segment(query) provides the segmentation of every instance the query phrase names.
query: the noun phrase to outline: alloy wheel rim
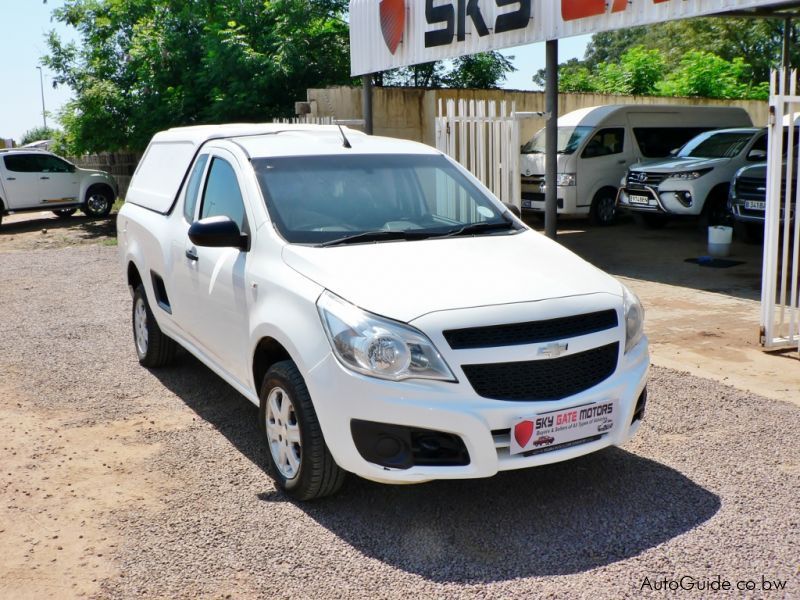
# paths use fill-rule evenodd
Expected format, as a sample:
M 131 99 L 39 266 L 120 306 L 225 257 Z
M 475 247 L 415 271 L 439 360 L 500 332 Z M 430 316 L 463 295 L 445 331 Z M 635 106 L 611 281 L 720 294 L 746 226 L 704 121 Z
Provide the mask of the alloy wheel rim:
M 104 211 L 106 207 L 108 202 L 106 198 L 101 194 L 94 194 L 88 198 L 87 204 L 91 212 L 96 213 L 100 213 Z
M 141 357 L 147 354 L 149 338 L 147 327 L 147 317 L 146 308 L 143 301 L 140 297 L 136 302 L 134 309 L 134 331 L 137 350 Z
M 615 212 L 615 200 L 610 197 L 605 197 L 600 205 L 600 211 L 601 217 L 604 222 L 609 222 L 613 219 Z
M 270 392 L 267 399 L 266 422 L 267 436 L 271 454 L 274 462 L 281 475 L 288 480 L 293 479 L 299 472 L 302 453 L 302 446 L 298 421 L 294 406 L 290 396 L 282 387 L 276 386 Z

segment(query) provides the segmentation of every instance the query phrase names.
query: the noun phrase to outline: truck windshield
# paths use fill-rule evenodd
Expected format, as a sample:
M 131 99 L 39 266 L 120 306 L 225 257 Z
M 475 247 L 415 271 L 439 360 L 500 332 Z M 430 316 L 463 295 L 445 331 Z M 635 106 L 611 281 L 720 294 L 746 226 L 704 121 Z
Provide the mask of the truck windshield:
M 563 127 L 558 127 L 558 135 L 557 150 L 559 154 L 573 154 L 580 146 L 585 138 L 594 131 L 595 127 L 585 126 L 565 126 Z M 545 129 L 541 129 L 533 138 L 522 147 L 521 154 L 541 154 L 545 153 Z
M 451 162 L 439 155 L 359 155 L 347 155 L 262 158 L 252 160 L 270 215 L 281 235 L 291 243 L 316 244 L 360 243 L 461 235 L 496 235 L 516 231 L 518 226 L 504 215 L 505 211 L 465 177 Z
M 681 149 L 677 155 L 679 157 L 710 158 L 732 158 L 739 155 L 755 135 L 751 130 L 747 132 L 707 132 L 692 139 Z

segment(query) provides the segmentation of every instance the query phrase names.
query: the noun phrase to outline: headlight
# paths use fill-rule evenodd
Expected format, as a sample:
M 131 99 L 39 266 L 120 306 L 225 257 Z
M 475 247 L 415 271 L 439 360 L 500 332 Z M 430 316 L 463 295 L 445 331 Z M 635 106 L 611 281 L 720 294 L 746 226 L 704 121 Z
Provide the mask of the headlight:
M 669 174 L 668 177 L 669 179 L 690 180 L 694 180 L 708 173 L 714 169 L 712 168 L 707 168 L 691 171 L 681 172 L 677 172 Z
M 557 186 L 576 186 L 576 173 L 558 173 L 557 176 Z
M 626 331 L 626 335 L 625 354 L 636 346 L 643 336 L 644 316 L 644 310 L 638 297 L 629 289 L 623 283 L 623 298 L 624 302 L 623 306 Z
M 413 327 L 368 313 L 328 291 L 324 291 L 317 302 L 318 311 L 335 356 L 347 368 L 366 375 L 395 381 L 416 378 L 455 381 L 455 377 L 430 340 L 422 333 Z

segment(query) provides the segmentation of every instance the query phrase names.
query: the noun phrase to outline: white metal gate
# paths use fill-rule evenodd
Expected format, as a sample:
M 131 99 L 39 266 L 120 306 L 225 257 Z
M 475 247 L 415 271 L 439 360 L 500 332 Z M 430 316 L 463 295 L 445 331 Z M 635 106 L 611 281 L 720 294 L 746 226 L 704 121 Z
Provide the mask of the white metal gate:
M 800 319 L 798 270 L 800 266 L 800 191 L 798 184 L 798 134 L 795 125 L 800 114 L 800 96 L 798 92 L 798 69 L 772 71 L 771 80 L 766 216 L 764 239 L 762 287 L 761 343 L 767 348 L 797 345 L 800 352 Z
M 435 127 L 436 147 L 465 167 L 502 201 L 521 206 L 519 157 L 520 147 L 520 126 L 515 114 L 515 103 L 511 103 L 510 113 L 506 102 L 499 102 L 499 109 L 495 101 L 473 101 L 459 100 L 458 104 L 452 99 L 446 101 L 446 113 L 440 98 Z

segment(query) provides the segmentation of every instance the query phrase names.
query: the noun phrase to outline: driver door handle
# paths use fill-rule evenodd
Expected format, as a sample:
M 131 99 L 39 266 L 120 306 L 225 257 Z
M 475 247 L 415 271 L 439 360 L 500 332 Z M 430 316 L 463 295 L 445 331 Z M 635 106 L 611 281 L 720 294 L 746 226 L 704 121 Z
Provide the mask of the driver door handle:
M 190 248 L 185 251 L 185 256 L 190 260 L 194 261 L 198 261 L 198 256 L 195 248 Z
M 46 176 L 43 176 L 39 178 L 42 180 L 49 180 L 50 178 Z

